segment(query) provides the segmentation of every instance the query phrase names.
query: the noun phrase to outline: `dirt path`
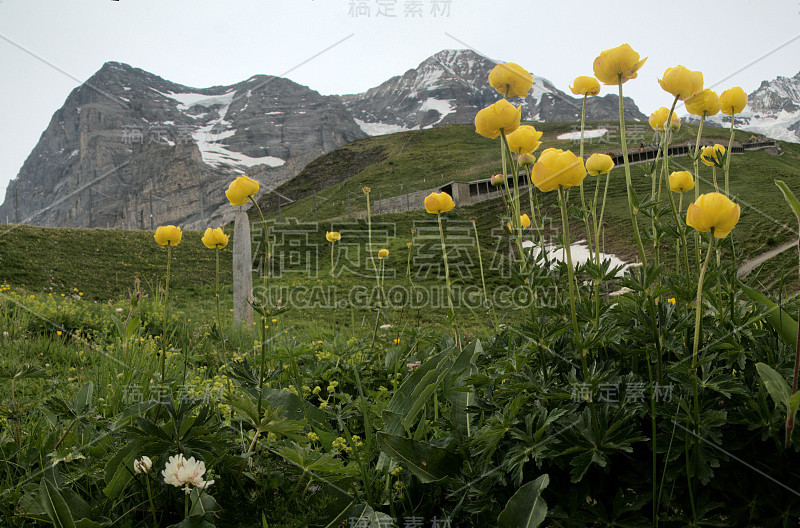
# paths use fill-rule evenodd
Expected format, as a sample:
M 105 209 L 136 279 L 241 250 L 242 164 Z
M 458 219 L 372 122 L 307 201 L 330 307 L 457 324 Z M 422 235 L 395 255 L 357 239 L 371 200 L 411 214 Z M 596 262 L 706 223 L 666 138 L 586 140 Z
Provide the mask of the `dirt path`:
M 778 255 L 791 248 L 799 246 L 797 241 L 791 241 L 768 250 L 754 258 L 746 261 L 741 264 L 737 272 L 737 276 L 741 278 L 745 277 L 757 267 L 768 260 Z

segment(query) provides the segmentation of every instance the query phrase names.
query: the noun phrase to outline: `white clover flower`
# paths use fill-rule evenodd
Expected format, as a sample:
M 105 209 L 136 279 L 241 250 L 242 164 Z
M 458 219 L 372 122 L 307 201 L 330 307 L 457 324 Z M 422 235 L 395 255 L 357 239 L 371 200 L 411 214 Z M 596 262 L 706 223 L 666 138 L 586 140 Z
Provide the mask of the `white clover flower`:
M 146 456 L 142 456 L 141 458 L 134 461 L 134 469 L 137 474 L 145 474 L 149 472 L 152 467 L 152 462 L 150 458 Z
M 197 461 L 193 456 L 187 460 L 181 453 L 170 457 L 166 466 L 162 473 L 165 483 L 178 487 L 182 487 L 187 495 L 191 492 L 191 486 L 204 489 L 213 484 L 214 480 L 204 481 L 202 478 L 206 471 L 205 463 L 202 461 Z

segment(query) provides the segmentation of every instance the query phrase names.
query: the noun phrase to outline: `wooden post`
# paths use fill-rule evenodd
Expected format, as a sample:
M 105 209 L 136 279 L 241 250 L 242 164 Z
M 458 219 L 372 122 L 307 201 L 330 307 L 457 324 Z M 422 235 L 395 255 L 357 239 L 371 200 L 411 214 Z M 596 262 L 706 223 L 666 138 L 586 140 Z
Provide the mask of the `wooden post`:
M 234 313 L 234 321 L 241 324 L 252 325 L 253 319 L 253 310 L 249 303 L 253 299 L 252 292 L 252 261 L 250 227 L 247 213 L 240 209 L 235 216 L 234 228 L 233 261 Z

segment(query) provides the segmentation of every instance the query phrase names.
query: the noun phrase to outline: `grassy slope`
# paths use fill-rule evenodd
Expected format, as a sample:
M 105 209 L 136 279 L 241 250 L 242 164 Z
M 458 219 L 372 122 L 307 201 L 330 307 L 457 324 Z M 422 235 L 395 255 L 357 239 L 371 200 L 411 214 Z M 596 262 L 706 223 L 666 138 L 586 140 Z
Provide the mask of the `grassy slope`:
M 359 140 L 316 160 L 309 168 L 279 190 L 298 201 L 282 208 L 283 219 L 294 218 L 306 223 L 313 221 L 312 198 L 301 198 L 317 187 L 320 225 L 312 228 L 299 240 L 283 239 L 275 248 L 277 260 L 285 264 L 274 284 L 292 288 L 333 287 L 344 293 L 356 286 L 373 283 L 374 274 L 365 264 L 353 264 L 334 281 L 329 278 L 329 255 L 323 232 L 331 225 L 323 220 L 345 214 L 348 187 L 353 211 L 366 209 L 361 186 L 370 185 L 374 198 L 401 194 L 406 183 L 412 191 L 431 187 L 443 181 L 478 179 L 500 171 L 498 143 L 476 135 L 471 126 L 447 126 L 425 131 L 403 133 Z M 68 292 L 77 287 L 88 298 L 102 301 L 119 298 L 129 292 L 136 276 L 149 288 L 163 277 L 166 251 L 154 244 L 151 232 L 38 228 L 26 226 L 8 226 L 0 237 L 0 281 L 40 292 Z M 742 219 L 734 233 L 737 246 L 751 256 L 793 237 L 794 219 L 772 179 L 781 178 L 796 187 L 800 182 L 800 145 L 782 144 L 785 155 L 778 157 L 759 151 L 733 157 L 731 187 L 742 205 Z M 387 264 L 387 287 L 404 284 L 411 228 L 421 229 L 412 254 L 417 271 L 430 264 L 430 274 L 420 273 L 414 281 L 427 286 L 439 284 L 441 254 L 435 231 L 427 231 L 433 218 L 420 210 L 409 213 L 377 216 L 375 222 L 389 227 L 386 237 L 376 236 L 375 247 L 387 246 L 391 251 Z M 469 217 L 478 216 L 484 252 L 500 249 L 496 235 L 500 226 L 501 202 L 495 200 L 457 209 L 447 215 L 455 256 L 450 258 L 457 284 L 479 284 L 476 253 L 471 241 Z M 210 311 L 214 272 L 214 254 L 199 243 L 200 233 L 187 232 L 174 254 L 171 288 L 178 303 L 190 311 L 199 304 Z M 606 246 L 609 251 L 631 259 L 634 253 L 624 188 L 624 171 L 620 166 L 612 172 L 608 197 Z M 353 250 L 366 251 L 366 225 L 364 219 L 336 223 Z M 551 139 L 572 128 L 571 123 L 537 124 L 545 133 L 542 147 L 577 148 L 577 143 Z M 796 271 L 797 259 L 785 258 L 765 266 L 762 275 L 769 283 L 788 266 Z M 222 252 L 223 296 L 230 299 L 230 249 Z M 651 186 L 640 165 L 631 167 L 635 188 L 643 196 Z M 541 196 L 545 216 L 558 219 L 553 193 Z M 676 144 L 693 140 L 697 128 L 685 125 L 675 139 Z M 727 140 L 727 130 L 706 128 L 704 136 Z M 496 271 L 486 273 L 490 287 L 505 283 Z M 586 150 L 608 150 L 616 145 L 593 144 Z M 267 199 L 262 201 L 273 220 L 277 211 Z M 572 233 L 579 238 L 584 234 L 582 224 L 575 222 Z M 684 157 L 673 160 L 676 167 L 688 167 L 689 159 Z M 304 263 L 313 258 L 313 277 L 305 272 Z M 594 193 L 594 179 L 587 178 L 587 195 Z M 487 268 L 497 259 L 488 253 L 483 255 Z M 710 180 L 710 168 L 702 166 L 703 177 Z M 309 324 L 311 318 L 298 316 L 298 323 Z M 649 227 L 649 219 L 641 218 L 643 230 Z M 709 192 L 711 184 L 702 183 L 702 192 Z M 750 133 L 739 133 L 738 139 L 746 139 Z

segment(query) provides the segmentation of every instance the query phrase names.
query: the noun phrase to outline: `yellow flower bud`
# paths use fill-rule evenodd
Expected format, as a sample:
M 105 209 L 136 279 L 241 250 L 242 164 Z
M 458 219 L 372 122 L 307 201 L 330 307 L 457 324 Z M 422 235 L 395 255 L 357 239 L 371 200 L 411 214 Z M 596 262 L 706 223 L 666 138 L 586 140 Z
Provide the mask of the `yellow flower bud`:
M 740 216 L 740 206 L 721 193 L 713 192 L 700 196 L 694 203 L 690 204 L 687 211 L 686 220 L 687 225 L 701 232 L 712 231 L 714 238 L 725 238 L 736 225 Z
M 637 77 L 637 73 L 647 59 L 639 60 L 640 55 L 632 49 L 630 45 L 626 43 L 617 47 L 602 51 L 593 64 L 594 75 L 597 79 L 607 85 L 615 85 Z
M 577 76 L 570 87 L 573 94 L 578 95 L 595 96 L 599 94 L 600 90 L 600 85 L 597 79 L 591 76 Z
M 677 65 L 679 66 L 667 68 L 662 77 L 658 81 L 662 88 L 680 100 L 685 100 L 699 93 L 703 90 L 703 74 L 699 71 L 692 71 L 681 65 Z
M 526 97 L 533 84 L 533 79 L 531 74 L 516 63 L 507 63 L 499 64 L 493 68 L 488 77 L 490 85 L 498 92 L 505 97 Z
M 721 166 L 722 156 L 724 156 L 726 149 L 723 145 L 719 144 L 714 144 L 716 145 L 703 147 L 701 152 L 700 159 L 702 163 L 708 166 Z
M 520 217 L 520 222 L 522 229 L 526 229 L 530 226 L 531 222 L 530 217 L 526 214 L 522 214 Z M 511 223 L 509 222 L 508 221 L 507 226 L 510 232 L 513 229 Z
M 719 97 L 720 108 L 722 112 L 727 115 L 732 115 L 737 113 L 741 113 L 747 104 L 748 100 L 748 96 L 741 87 L 734 87 L 722 92 Z
M 426 197 L 424 203 L 426 211 L 432 214 L 447 212 L 451 210 L 456 206 L 451 196 L 445 192 L 438 193 L 434 192 Z
M 503 184 L 505 180 L 505 176 L 502 174 L 497 174 L 490 177 L 490 181 L 491 185 L 496 186 L 494 187 L 499 186 Z
M 555 190 L 561 187 L 565 188 L 579 185 L 587 175 L 583 161 L 570 151 L 564 151 L 560 149 L 549 148 L 542 153 L 533 168 L 532 181 L 537 188 L 544 192 Z
M 704 89 L 703 91 L 690 98 L 686 99 L 685 104 L 687 111 L 691 114 L 701 116 L 705 115 L 707 117 L 715 115 L 720 111 L 719 97 L 712 89 Z
M 225 194 L 232 206 L 243 206 L 252 197 L 256 195 L 259 190 L 259 183 L 255 180 L 243 175 L 238 177 L 232 182 L 230 184 Z
M 526 167 L 531 166 L 536 162 L 536 157 L 531 153 L 521 153 L 518 158 L 518 165 L 521 167 Z
M 206 247 L 210 249 L 221 249 L 227 246 L 229 240 L 229 236 L 225 234 L 221 228 L 207 228 L 204 233 L 204 236 L 200 239 Z
M 535 127 L 528 125 L 524 125 L 518 127 L 515 131 L 507 135 L 508 146 L 511 152 L 521 154 L 525 153 L 529 154 L 538 149 L 541 144 L 539 140 L 542 136 L 543 132 L 536 131 Z
M 605 174 L 611 171 L 614 167 L 613 159 L 609 155 L 603 154 L 595 153 L 590 156 L 586 162 L 586 169 L 589 175 L 596 176 L 601 174 Z
M 501 100 L 479 111 L 475 118 L 475 122 L 476 132 L 481 135 L 490 139 L 494 139 L 501 134 L 501 130 L 508 134 L 516 130 L 519 126 L 521 118 L 521 108 L 516 107 L 503 98 Z
M 380 249 L 378 253 L 378 258 L 381 259 L 388 257 L 389 253 L 388 249 L 383 248 L 385 249 Z
M 166 226 L 162 226 L 158 227 L 154 236 L 155 241 L 160 245 L 164 245 L 177 246 L 182 237 L 182 232 L 180 228 L 173 225 Z
M 669 176 L 669 181 L 670 189 L 674 192 L 679 193 L 691 190 L 693 189 L 695 185 L 693 177 L 691 173 L 687 171 L 674 171 Z
M 662 107 L 652 113 L 648 120 L 650 125 L 655 131 L 663 131 L 668 115 L 669 117 L 669 109 L 665 107 Z M 671 127 L 674 133 L 680 130 L 681 120 L 674 111 L 671 118 Z
M 326 230 L 326 237 L 327 241 L 333 243 L 333 242 L 341 240 L 341 236 L 339 232 L 327 232 Z

